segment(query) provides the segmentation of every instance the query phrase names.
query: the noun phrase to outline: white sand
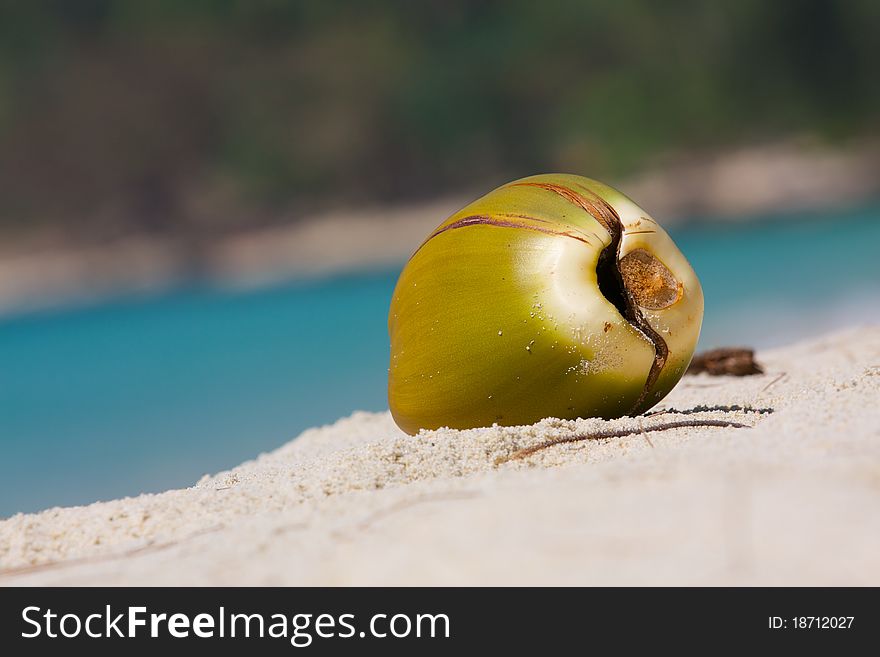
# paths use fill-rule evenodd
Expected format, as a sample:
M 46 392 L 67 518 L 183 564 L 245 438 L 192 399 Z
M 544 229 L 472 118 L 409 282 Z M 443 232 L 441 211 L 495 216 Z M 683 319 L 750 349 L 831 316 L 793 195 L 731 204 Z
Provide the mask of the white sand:
M 13 517 L 0 523 L 0 585 L 311 584 L 651 584 L 880 585 L 880 327 L 856 329 L 758 356 L 768 373 L 744 378 L 687 377 L 659 407 L 693 411 L 640 419 L 563 421 L 546 420 L 532 427 L 427 432 L 411 438 L 398 431 L 387 414 L 358 413 L 331 426 L 311 430 L 272 453 L 202 481 L 188 489 Z M 495 466 L 495 459 L 550 438 L 599 429 L 651 426 L 679 419 L 717 419 L 748 423 L 752 428 L 689 428 L 555 446 L 523 460 Z M 772 413 L 696 409 L 719 406 L 773 409 Z

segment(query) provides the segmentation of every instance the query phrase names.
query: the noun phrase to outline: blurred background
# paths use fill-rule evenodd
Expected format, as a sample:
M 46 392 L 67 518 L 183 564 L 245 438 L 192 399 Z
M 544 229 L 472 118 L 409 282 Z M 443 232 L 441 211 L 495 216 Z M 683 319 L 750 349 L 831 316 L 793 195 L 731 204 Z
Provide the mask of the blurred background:
M 665 224 L 702 279 L 707 301 L 702 345 L 777 346 L 855 323 L 880 322 L 880 76 L 880 4 L 871 0 L 600 2 L 213 1 L 31 1 L 0 5 L 0 516 L 182 486 L 282 444 L 304 429 L 359 410 L 384 410 L 388 349 L 385 321 L 395 279 L 409 254 L 436 224 L 473 198 L 516 177 L 561 170 L 594 177 L 618 186 Z

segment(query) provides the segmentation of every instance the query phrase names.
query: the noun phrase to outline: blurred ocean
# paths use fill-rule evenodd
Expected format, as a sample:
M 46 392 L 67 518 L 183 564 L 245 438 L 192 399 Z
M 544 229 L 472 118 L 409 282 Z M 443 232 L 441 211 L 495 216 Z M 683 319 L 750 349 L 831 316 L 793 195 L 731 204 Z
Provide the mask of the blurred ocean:
M 293 282 L 259 290 L 227 290 L 201 285 L 153 296 L 116 299 L 95 305 L 0 317 L 0 517 L 60 505 L 71 505 L 190 485 L 203 474 L 225 469 L 280 445 L 308 427 L 330 422 L 355 410 L 384 410 L 388 349 L 385 317 L 398 270 Z M 734 223 L 693 223 L 671 233 L 702 279 L 707 306 L 700 348 L 723 345 L 774 346 L 857 323 L 880 322 L 880 206 L 856 211 Z

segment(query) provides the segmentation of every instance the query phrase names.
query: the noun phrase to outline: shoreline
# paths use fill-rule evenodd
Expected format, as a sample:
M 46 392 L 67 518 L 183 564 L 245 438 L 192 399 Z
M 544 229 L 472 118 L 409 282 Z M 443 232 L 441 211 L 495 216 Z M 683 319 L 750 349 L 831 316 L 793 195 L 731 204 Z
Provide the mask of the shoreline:
M 357 413 L 328 426 L 311 429 L 276 450 L 180 490 L 16 516 L 0 521 L 0 585 L 259 585 L 581 584 L 590 585 L 880 585 L 880 518 L 874 511 L 880 503 L 880 408 L 880 326 L 855 328 L 756 355 L 766 374 L 740 378 L 688 375 L 660 405 L 663 416 L 611 420 L 543 421 L 528 427 L 494 427 L 465 431 L 439 430 L 410 437 L 397 430 L 387 413 Z M 548 439 L 604 430 L 635 430 L 631 436 L 563 444 L 505 464 L 504 457 Z M 640 430 L 682 419 L 733 421 L 750 427 L 682 427 L 642 434 Z
M 437 224 L 468 202 L 467 195 L 414 204 L 335 212 L 288 221 L 282 225 L 254 229 L 209 240 L 194 249 L 169 238 L 132 236 L 101 244 L 70 246 L 9 243 L 0 249 L 0 313 L 28 312 L 70 301 L 99 299 L 120 294 L 161 291 L 194 279 L 239 287 L 258 286 L 304 276 L 317 276 L 401 265 Z M 667 226 L 682 225 L 688 217 L 711 216 L 720 223 L 744 221 L 760 216 L 777 216 L 779 221 L 787 221 L 785 214 L 854 208 L 880 199 L 880 145 L 870 144 L 857 151 L 847 151 L 807 148 L 792 142 L 736 150 L 714 157 L 672 161 L 626 181 L 610 181 L 647 208 Z

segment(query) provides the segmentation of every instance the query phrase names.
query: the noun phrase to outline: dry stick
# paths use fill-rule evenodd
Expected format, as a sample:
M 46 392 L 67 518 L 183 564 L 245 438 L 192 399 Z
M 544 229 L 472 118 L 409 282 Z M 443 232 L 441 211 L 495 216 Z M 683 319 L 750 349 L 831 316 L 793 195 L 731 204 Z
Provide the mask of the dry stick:
M 682 409 L 670 408 L 650 414 L 645 415 L 644 417 L 652 417 L 664 413 L 687 415 L 708 412 L 723 412 L 728 413 L 733 412 L 752 413 L 761 415 L 774 413 L 775 409 L 768 407 L 754 407 L 750 405 L 744 405 L 735 404 L 731 405 L 715 405 L 711 406 L 705 405 L 698 405 L 688 409 Z
M 778 382 L 786 376 L 787 376 L 787 372 L 782 372 L 776 377 L 762 388 L 761 392 L 765 392 L 772 386 Z
M 519 450 L 508 456 L 496 459 L 495 464 L 499 465 L 509 461 L 524 458 L 544 449 L 557 445 L 582 441 L 625 437 L 637 434 L 687 427 L 718 427 L 751 428 L 751 425 L 728 421 L 718 420 L 680 420 L 657 425 L 651 427 L 619 430 L 608 430 L 553 439 L 536 445 Z

